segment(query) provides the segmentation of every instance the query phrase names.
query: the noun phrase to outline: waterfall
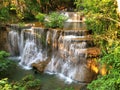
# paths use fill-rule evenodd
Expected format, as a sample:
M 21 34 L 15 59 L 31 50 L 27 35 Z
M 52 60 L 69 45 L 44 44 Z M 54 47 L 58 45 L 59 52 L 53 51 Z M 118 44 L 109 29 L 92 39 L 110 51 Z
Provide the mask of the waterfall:
M 47 64 L 45 68 L 44 72 L 52 74 L 55 74 L 61 78 L 66 80 L 66 82 L 71 82 L 73 81 L 82 82 L 86 83 L 92 81 L 95 75 L 95 72 L 90 69 L 92 68 L 88 66 L 89 62 L 89 56 L 88 49 L 94 46 L 90 35 L 88 30 L 86 30 L 85 25 L 81 20 L 80 22 L 80 17 L 78 13 L 76 14 L 75 12 L 75 14 L 71 12 L 70 13 L 66 12 L 68 13 L 63 13 L 69 17 L 72 17 L 66 22 L 65 23 L 64 30 L 49 29 L 45 30 L 45 29 L 39 27 L 21 28 L 18 29 L 18 26 L 15 26 L 13 25 L 9 33 L 10 52 L 12 56 L 20 56 L 21 58 L 19 65 L 20 65 L 26 69 L 30 69 L 32 64 L 35 63 L 43 62 L 49 58 L 50 60 Z
M 20 45 L 19 39 L 19 35 L 18 32 L 17 32 L 13 30 L 11 32 L 10 30 L 8 37 L 10 45 L 11 49 L 10 47 L 10 54 L 11 52 L 12 56 L 16 56 L 19 55 L 20 51 L 19 53 L 20 48 L 19 44 Z
M 77 36 L 73 34 L 75 33 L 74 32 L 72 33 L 73 35 L 66 35 L 65 32 L 66 33 L 65 31 L 63 32 L 64 34 L 65 35 L 64 37 L 61 33 L 60 35 L 57 41 L 58 41 L 57 48 L 58 46 L 58 51 L 54 53 L 54 52 L 53 50 L 53 55 L 51 60 L 47 66 L 45 71 L 48 72 L 56 73 L 63 77 L 63 76 L 68 78 L 66 79 L 71 81 L 72 79 L 78 81 L 76 80 L 81 80 L 83 79 L 84 81 L 84 76 L 87 76 L 84 74 L 80 77 L 80 75 L 78 79 L 78 75 L 82 72 L 83 74 L 84 72 L 84 69 L 81 68 L 87 68 L 86 63 L 86 56 L 87 58 L 86 51 L 86 46 L 87 42 L 85 41 L 81 41 L 82 38 L 83 40 L 85 36 Z M 54 42 L 56 38 L 55 39 L 53 35 L 53 42 Z M 81 33 L 80 31 L 79 33 Z M 79 71 L 80 73 L 78 73 Z M 56 32 L 55 33 L 56 35 Z
M 80 18 L 78 14 L 75 14 L 71 12 L 69 14 L 68 12 L 63 14 L 67 15 L 65 16 L 71 17 L 66 23 L 65 21 L 64 31 L 59 31 L 59 32 L 56 30 L 50 31 L 54 34 L 52 35 L 52 40 L 51 40 L 53 45 L 52 48 L 52 54 L 51 61 L 50 61 L 45 69 L 45 72 L 55 74 L 56 74 L 61 78 L 66 80 L 64 81 L 71 83 L 73 81 L 83 82 L 85 83 L 90 82 L 93 78 L 95 73 L 89 68 L 87 64 L 88 64 L 88 56 L 89 56 L 87 52 L 88 52 L 88 48 L 92 47 L 93 45 L 92 40 L 91 42 L 91 37 L 88 30 L 87 31 L 84 24 L 81 20 L 80 22 Z
M 9 38 L 10 48 L 10 52 L 12 56 L 19 56 L 21 60 L 20 59 L 19 66 L 20 64 L 23 68 L 27 69 L 31 69 L 31 65 L 32 63 L 36 63 L 40 61 L 44 61 L 47 57 L 46 54 L 47 56 L 46 52 L 44 52 L 42 48 L 42 44 L 41 39 L 43 39 L 43 36 L 40 35 L 44 35 L 43 32 L 44 34 L 44 30 L 40 28 L 34 28 L 20 29 L 20 30 L 16 28 L 15 29 L 11 28 L 11 31 L 9 33 Z M 15 27 L 17 26 L 13 26 L 11 27 Z

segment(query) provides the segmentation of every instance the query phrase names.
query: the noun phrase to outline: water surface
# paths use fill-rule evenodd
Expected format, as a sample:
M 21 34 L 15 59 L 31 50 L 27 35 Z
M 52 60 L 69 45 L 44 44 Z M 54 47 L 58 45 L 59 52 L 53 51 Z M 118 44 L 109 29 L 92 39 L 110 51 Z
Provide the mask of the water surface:
M 46 73 L 34 73 L 36 72 L 32 69 L 28 70 L 23 69 L 21 66 L 18 65 L 16 66 L 15 67 L 11 73 L 8 77 L 10 81 L 19 81 L 24 77 L 28 75 L 33 75 L 35 78 L 40 79 L 42 86 L 41 90 L 65 90 L 65 88 L 73 88 L 73 90 L 86 90 L 86 84 L 84 83 L 73 83 L 75 82 L 71 83 L 65 82 L 65 80 L 59 76 L 52 74 L 48 73 L 50 74 Z M 18 61 L 16 61 L 16 64 L 18 64 Z

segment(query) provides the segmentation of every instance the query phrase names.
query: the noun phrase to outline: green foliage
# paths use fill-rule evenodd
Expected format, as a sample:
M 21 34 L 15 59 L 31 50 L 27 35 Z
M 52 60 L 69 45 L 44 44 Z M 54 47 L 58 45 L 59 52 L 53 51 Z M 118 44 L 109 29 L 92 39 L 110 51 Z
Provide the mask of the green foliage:
M 1 79 L 0 82 L 0 90 L 24 90 L 26 89 L 19 86 L 14 83 L 10 83 L 8 82 L 8 78 L 3 78 L 5 79 Z
M 98 40 L 99 37 L 98 43 L 99 42 L 100 45 L 101 43 L 102 52 L 103 50 L 102 56 L 99 61 L 101 64 L 106 65 L 106 68 L 108 72 L 107 75 L 103 76 L 100 75 L 97 80 L 93 81 L 92 83 L 88 85 L 88 88 L 91 90 L 119 90 L 120 88 L 120 79 L 119 81 L 120 75 L 119 76 L 120 72 L 119 69 L 120 71 L 120 41 L 117 37 L 117 31 L 113 30 L 109 30 L 109 31 L 101 35 L 98 35 L 96 36 Z
M 33 88 L 33 89 L 34 90 L 34 88 L 39 88 L 37 89 L 39 90 L 40 88 L 40 80 L 37 79 L 37 80 L 27 82 L 26 87 L 28 90 L 31 88 Z
M 42 13 L 39 13 L 34 17 L 39 20 L 40 23 L 41 21 L 41 25 L 42 23 L 45 27 L 50 28 L 63 28 L 63 25 L 64 23 L 67 19 L 67 17 L 57 12 L 53 12 L 48 15 L 46 15 Z
M 18 23 L 19 27 L 24 27 L 25 25 L 25 23 L 24 22 L 20 22 Z
M 75 90 L 71 87 L 67 88 L 63 88 L 65 89 L 61 88 L 55 89 L 58 90 Z
M 102 49 L 106 50 L 108 53 L 112 46 L 110 46 L 110 43 L 114 41 L 115 42 L 117 42 L 117 36 L 119 32 L 118 28 L 119 24 L 119 19 L 116 11 L 117 7 L 115 6 L 117 6 L 116 1 L 112 0 L 113 1 L 109 0 L 92 0 L 92 3 L 91 0 L 87 0 L 87 2 L 86 2 L 82 0 L 76 0 L 75 3 L 78 11 L 81 6 L 84 7 L 83 13 L 86 14 L 86 19 L 85 24 L 86 22 L 87 28 L 88 30 L 92 30 L 93 32 L 94 37 L 94 41 L 96 44 L 97 45 Z M 114 43 L 114 47 L 115 45 L 116 44 L 118 43 Z
M 63 28 L 64 23 L 67 19 L 67 17 L 61 14 L 56 12 L 53 12 L 49 14 L 46 20 L 45 25 L 46 27 L 53 28 Z
M 43 23 L 45 19 L 45 14 L 39 12 L 35 17 L 35 18 L 39 20 L 39 22 Z
M 10 10 L 13 11 L 11 10 L 16 10 L 17 7 L 13 4 L 10 5 Z
M 14 62 L 10 60 L 6 59 L 6 56 L 7 58 L 10 54 L 4 51 L 0 51 L 0 78 L 2 78 L 8 75 L 10 73 L 8 71 L 14 66 Z
M 34 77 L 31 75 L 27 75 L 29 76 L 26 76 L 21 80 L 25 82 L 34 80 Z
M 114 50 L 110 50 L 112 51 L 108 53 L 104 53 L 104 55 L 101 59 L 102 62 L 100 63 L 105 64 L 107 65 L 108 74 L 104 76 L 99 76 L 98 79 L 89 84 L 88 87 L 90 90 L 119 90 L 120 88 L 120 46 L 117 46 Z
M 0 59 L 4 59 L 6 57 L 10 56 L 10 54 L 4 51 L 0 51 Z
M 91 0 L 87 0 L 87 2 L 82 0 L 76 0 L 76 2 L 75 3 L 78 9 L 78 11 L 81 6 L 85 8 L 84 9 L 82 12 L 86 14 L 86 22 L 85 20 L 87 27 L 88 30 L 92 30 L 93 32 L 94 33 L 101 34 L 108 30 L 110 28 L 116 27 L 116 23 L 118 19 L 119 21 L 118 16 L 116 10 L 117 6 L 116 8 L 116 2 L 114 0 L 110 1 L 112 0 L 92 0 L 92 3 Z
M 35 15 L 39 12 L 40 12 L 40 6 L 37 0 L 24 0 L 24 4 L 22 5 L 25 5 L 26 8 L 23 10 L 23 16 L 25 17 L 22 19 L 27 21 L 28 20 L 34 20 L 35 19 Z M 23 7 L 24 7 L 25 6 L 23 6 Z
M 41 84 L 39 79 L 35 79 L 35 77 L 31 75 L 29 75 L 25 77 L 19 82 L 18 83 L 17 85 L 20 87 L 24 87 L 25 89 L 22 90 L 40 90 Z
M 26 22 L 35 20 L 35 17 L 32 13 L 24 12 L 24 15 L 23 13 L 24 19 L 23 17 L 22 21 L 26 21 Z
M 24 77 L 21 81 L 17 82 L 13 82 L 9 83 L 7 78 L 0 80 L 0 90 L 40 90 L 41 84 L 40 85 L 40 80 L 38 79 L 36 79 L 32 76 L 31 75 Z
M 0 21 L 3 21 L 1 22 L 5 21 L 4 22 L 7 21 L 8 21 L 9 17 L 10 19 L 9 12 L 9 8 L 7 7 L 4 7 L 0 8 Z
M 115 0 L 92 0 L 92 3 L 91 0 L 87 0 L 87 2 L 82 0 L 76 0 L 75 4 L 76 4 L 77 9 L 78 11 L 81 6 L 85 8 L 84 9 L 82 12 L 86 14 L 86 21 L 87 28 L 88 30 L 92 30 L 93 32 L 94 37 L 94 41 L 98 47 L 99 46 L 101 48 L 102 54 L 101 58 L 98 60 L 100 64 L 106 65 L 107 73 L 107 75 L 103 76 L 99 75 L 97 80 L 95 80 L 91 83 L 88 85 L 88 89 L 93 90 L 120 90 L 120 79 L 119 81 L 120 76 L 119 73 L 120 75 L 120 38 L 118 37 L 119 33 L 119 28 L 118 30 L 119 23 L 119 19 L 116 11 L 117 7 L 116 2 Z
M 38 12 L 47 13 L 51 12 L 52 11 L 57 11 L 62 9 L 63 8 L 68 8 L 70 7 L 71 9 L 71 5 L 73 7 L 74 5 L 73 4 L 74 0 L 51 0 L 53 1 L 49 0 L 1 0 L 0 3 L 0 21 L 12 21 L 12 23 L 15 22 L 22 21 L 20 20 L 24 21 L 28 21 L 35 20 L 35 16 L 36 16 Z
M 36 0 L 24 0 L 25 2 L 26 7 L 26 11 L 29 13 L 32 13 L 34 15 L 38 12 L 40 11 L 40 7 L 38 1 Z
M 13 88 L 11 84 L 8 83 L 7 78 L 3 78 L 5 79 L 0 80 L 0 90 L 14 90 L 11 88 Z

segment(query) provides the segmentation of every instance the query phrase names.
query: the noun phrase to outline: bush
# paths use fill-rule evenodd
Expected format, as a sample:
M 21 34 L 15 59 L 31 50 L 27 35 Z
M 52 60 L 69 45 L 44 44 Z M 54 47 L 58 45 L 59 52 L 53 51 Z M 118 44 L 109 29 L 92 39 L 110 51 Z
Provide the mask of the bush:
M 63 28 L 64 24 L 64 23 L 67 19 L 67 17 L 63 15 L 56 12 L 51 12 L 53 13 L 50 13 L 46 19 L 45 24 L 46 27 L 51 28 Z
M 39 79 L 35 79 L 35 77 L 31 75 L 29 75 L 25 77 L 19 82 L 18 83 L 17 85 L 20 87 L 25 88 L 25 90 L 40 90 L 41 86 L 40 80 Z
M 10 20 L 9 12 L 9 8 L 7 7 L 4 7 L 0 8 L 0 21 L 3 22 L 8 20 L 9 18 Z
M 39 12 L 39 13 L 34 17 L 40 21 L 38 22 L 44 23 L 45 18 L 45 14 Z
M 36 79 L 31 75 L 24 77 L 21 81 L 17 82 L 13 82 L 9 83 L 7 78 L 5 78 L 1 80 L 0 81 L 0 90 L 40 90 L 41 85 L 40 84 L 40 80 L 38 79 Z
M 89 84 L 88 87 L 90 90 L 120 90 L 120 46 L 118 46 L 114 49 L 110 51 L 112 52 L 107 53 L 106 52 L 102 58 L 101 57 L 101 62 L 102 64 L 106 64 L 106 65 L 107 71 L 108 69 L 107 75 L 103 76 L 99 75 L 98 79 Z
M 0 78 L 6 77 L 9 73 L 8 71 L 10 71 L 10 69 L 14 66 L 14 62 L 10 60 L 7 59 L 7 58 L 10 54 L 4 51 L 0 51 Z
M 55 89 L 58 90 L 75 90 L 71 87 L 67 88 L 64 89 L 62 88 Z
M 0 90 L 13 90 L 13 88 L 11 84 L 9 82 L 8 84 L 7 78 L 3 78 L 5 79 L 0 80 Z
M 10 54 L 4 51 L 0 51 L 0 60 L 4 59 L 10 55 Z

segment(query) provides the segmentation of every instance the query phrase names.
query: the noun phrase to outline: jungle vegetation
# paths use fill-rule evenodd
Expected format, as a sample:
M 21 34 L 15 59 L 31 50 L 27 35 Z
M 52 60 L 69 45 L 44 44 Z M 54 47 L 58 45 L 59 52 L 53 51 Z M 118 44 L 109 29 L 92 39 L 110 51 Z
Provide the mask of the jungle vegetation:
M 1 24 L 0 25 L 4 25 L 4 24 L 17 22 L 24 21 L 36 20 L 37 15 L 40 13 L 48 14 L 49 13 L 52 11 L 59 11 L 67 9 L 74 8 L 74 11 L 78 11 L 85 15 L 86 19 L 85 24 L 86 22 L 87 28 L 88 30 L 92 30 L 94 38 L 94 43 L 101 49 L 102 53 L 100 57 L 97 61 L 102 65 L 106 65 L 107 72 L 106 75 L 102 76 L 103 75 L 99 74 L 97 79 L 93 81 L 88 85 L 88 89 L 93 90 L 119 90 L 120 88 L 120 17 L 117 11 L 118 7 L 117 4 L 117 0 L 71 0 L 1 0 L 0 3 L 0 20 Z M 7 88 L 19 88 L 17 87 L 11 87 L 12 84 L 9 85 L 6 79 L 2 79 L 1 81 L 0 79 L 0 88 L 5 86 Z M 5 68 L 5 70 L 9 67 L 5 66 L 8 65 L 9 62 L 3 62 L 2 65 L 0 63 L 0 66 Z M 2 56 L 6 56 L 6 54 L 2 54 L 0 62 L 2 62 L 3 59 L 6 59 Z M 32 82 L 31 82 L 27 85 L 31 85 Z M 22 88 L 29 88 L 26 86 Z M 58 3 L 56 6 L 56 2 Z M 35 84 L 38 85 L 38 84 L 39 83 Z
M 47 14 L 51 12 L 52 11 L 60 11 L 66 9 L 70 9 L 70 6 L 73 7 L 75 6 L 73 2 L 75 1 L 73 0 L 1 0 L 0 3 L 0 21 L 4 23 L 4 22 L 8 22 L 8 21 L 12 23 L 14 22 L 18 22 L 22 20 L 23 21 L 27 21 L 34 20 L 36 16 L 39 12 L 41 13 L 45 13 Z
M 102 64 L 100 65 L 105 65 L 107 70 L 106 75 L 102 76 L 103 75 L 98 75 L 98 76 L 97 80 L 91 81 L 93 82 L 89 84 L 88 87 L 91 90 L 119 90 L 120 88 L 120 17 L 117 11 L 118 7 L 117 4 L 117 0 L 87 0 L 87 2 L 84 0 L 75 0 L 75 3 L 78 10 L 79 10 L 80 7 L 82 7 L 85 9 L 81 11 L 84 15 L 85 13 L 86 19 L 85 23 L 86 21 L 87 28 L 88 30 L 92 30 L 94 37 L 94 44 L 95 42 L 97 46 L 101 48 L 102 53 L 100 57 L 97 61 L 99 61 L 97 62 Z

